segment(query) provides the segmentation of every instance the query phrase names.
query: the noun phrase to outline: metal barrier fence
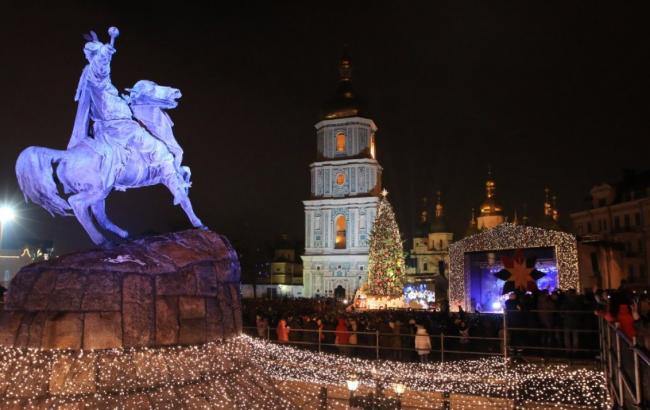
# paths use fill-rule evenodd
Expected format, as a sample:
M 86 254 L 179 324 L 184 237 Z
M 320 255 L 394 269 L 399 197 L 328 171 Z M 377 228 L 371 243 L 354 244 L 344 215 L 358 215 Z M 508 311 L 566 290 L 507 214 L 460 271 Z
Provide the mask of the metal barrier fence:
M 320 352 L 336 352 L 347 355 L 375 359 L 387 359 L 409 361 L 445 360 L 483 356 L 503 356 L 504 360 L 513 355 L 552 357 L 562 357 L 569 360 L 580 359 L 594 359 L 600 351 L 599 339 L 598 320 L 593 311 L 553 311 L 530 310 L 526 311 L 508 311 L 499 316 L 500 325 L 496 332 L 497 336 L 466 336 L 441 333 L 429 335 L 431 343 L 430 353 L 423 359 L 415 348 L 415 339 L 417 335 L 413 333 L 382 333 L 378 331 L 348 331 L 348 339 L 351 334 L 356 335 L 356 344 L 335 344 L 337 331 L 322 329 L 290 329 L 288 341 L 279 343 L 297 346 Z M 572 317 L 578 328 L 562 326 L 543 327 L 538 319 L 539 314 Z M 278 342 L 275 328 L 267 327 L 261 331 L 256 327 L 249 326 L 243 328 L 247 334 Z
M 618 409 L 650 409 L 650 358 L 645 350 L 638 346 L 636 338 L 629 339 L 616 325 L 601 318 L 599 322 L 600 331 L 601 361 L 606 377 L 608 389 Z

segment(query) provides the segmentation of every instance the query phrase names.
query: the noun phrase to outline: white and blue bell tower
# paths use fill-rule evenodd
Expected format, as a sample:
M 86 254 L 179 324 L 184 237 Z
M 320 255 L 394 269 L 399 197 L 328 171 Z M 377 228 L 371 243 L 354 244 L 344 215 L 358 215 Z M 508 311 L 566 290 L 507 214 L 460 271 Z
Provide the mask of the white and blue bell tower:
M 353 91 L 351 81 L 351 60 L 344 54 L 339 63 L 339 81 L 336 96 L 325 106 L 319 121 L 315 124 L 317 141 L 317 161 L 310 165 L 311 199 L 303 201 L 305 212 L 305 253 L 302 257 L 303 267 L 304 293 L 306 297 L 325 296 L 344 298 L 352 298 L 355 292 L 367 279 L 368 255 L 368 240 L 375 218 L 379 195 L 382 189 L 381 179 L 382 169 L 376 159 L 375 138 L 377 127 L 373 121 L 363 115 L 361 105 Z

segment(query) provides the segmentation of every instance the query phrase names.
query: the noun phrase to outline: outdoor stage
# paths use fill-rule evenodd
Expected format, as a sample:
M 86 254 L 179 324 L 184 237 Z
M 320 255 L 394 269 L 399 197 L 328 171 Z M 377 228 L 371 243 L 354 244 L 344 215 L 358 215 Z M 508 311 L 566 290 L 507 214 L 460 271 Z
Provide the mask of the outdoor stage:
M 535 283 L 536 288 L 552 291 L 558 289 L 565 290 L 574 288 L 580 293 L 576 236 L 568 233 L 534 227 L 503 223 L 494 228 L 463 239 L 450 245 L 449 301 L 451 310 L 456 310 L 460 307 L 467 311 L 498 312 L 503 311 L 504 293 L 504 281 L 496 276 L 504 267 L 504 259 L 513 258 L 519 251 L 528 263 L 542 275 Z

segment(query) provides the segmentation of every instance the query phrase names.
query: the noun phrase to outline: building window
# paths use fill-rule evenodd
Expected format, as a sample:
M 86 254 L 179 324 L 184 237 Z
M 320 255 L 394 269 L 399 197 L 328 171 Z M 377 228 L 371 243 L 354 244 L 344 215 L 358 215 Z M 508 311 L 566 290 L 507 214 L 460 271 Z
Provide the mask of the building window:
M 614 228 L 617 230 L 621 229 L 620 228 L 620 218 L 619 216 L 615 216 L 614 219 Z
M 628 214 L 624 215 L 624 219 L 625 227 L 626 229 L 630 227 L 630 216 L 631 215 Z
M 346 146 L 346 135 L 342 132 L 338 132 L 336 135 L 336 151 L 339 152 L 345 152 Z
M 342 173 L 338 173 L 336 177 L 336 184 L 340 186 L 344 184 L 345 182 L 345 175 Z
M 629 275 L 628 276 L 629 280 L 634 281 L 634 277 L 635 273 L 634 265 L 629 265 L 628 270 Z
M 607 231 L 608 227 L 607 229 L 607 220 L 603 220 L 603 230 L 606 231 Z
M 360 271 L 363 271 L 364 270 L 364 266 L 362 264 L 360 267 Z
M 343 215 L 339 215 L 336 217 L 335 224 L 336 235 L 335 244 L 335 249 L 346 249 L 346 217 Z
M 371 135 L 370 146 L 370 151 L 371 157 L 372 159 L 376 159 L 375 144 L 375 138 L 374 134 Z
M 426 262 L 424 263 L 423 264 L 423 271 L 428 271 L 428 263 Z
M 644 254 L 643 241 L 644 240 L 640 239 L 638 241 L 638 250 L 639 254 Z
M 591 222 L 587 222 L 587 233 L 592 233 L 592 226 Z
M 645 278 L 646 274 L 646 269 L 645 265 L 641 264 L 640 266 L 639 264 L 639 275 L 641 279 Z
M 635 213 L 635 226 L 640 226 L 641 224 L 641 216 L 639 212 Z

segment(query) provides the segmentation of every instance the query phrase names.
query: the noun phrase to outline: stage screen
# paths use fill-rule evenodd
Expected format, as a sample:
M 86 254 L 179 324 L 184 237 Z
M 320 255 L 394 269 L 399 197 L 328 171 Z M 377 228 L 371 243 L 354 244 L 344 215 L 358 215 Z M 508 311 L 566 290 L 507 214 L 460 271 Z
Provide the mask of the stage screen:
M 516 249 L 509 250 L 469 252 L 464 254 L 465 277 L 469 279 L 470 305 L 475 311 L 484 312 L 502 312 L 504 302 L 508 296 L 502 294 L 505 281 L 497 278 L 495 274 L 504 269 L 503 257 L 515 257 Z M 558 274 L 556 257 L 554 247 L 542 247 L 538 248 L 523 248 L 523 255 L 526 259 L 535 258 L 534 267 L 545 275 L 535 282 L 539 289 L 545 289 L 551 292 L 558 287 Z
M 417 284 L 406 284 L 403 289 L 406 306 L 410 308 L 427 309 L 435 302 L 435 291 L 432 284 L 419 283 Z

